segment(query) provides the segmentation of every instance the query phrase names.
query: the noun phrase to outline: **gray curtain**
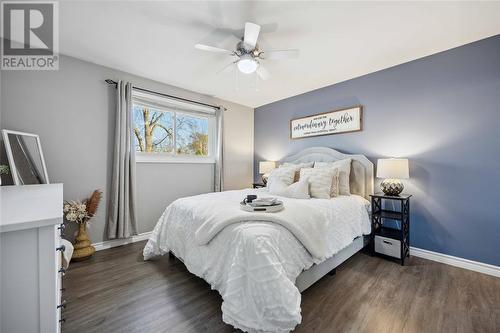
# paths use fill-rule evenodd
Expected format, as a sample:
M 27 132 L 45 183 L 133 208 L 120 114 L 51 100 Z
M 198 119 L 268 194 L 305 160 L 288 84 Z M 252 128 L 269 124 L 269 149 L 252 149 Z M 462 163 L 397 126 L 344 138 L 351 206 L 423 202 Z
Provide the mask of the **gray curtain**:
M 136 194 L 135 157 L 134 144 L 132 134 L 132 87 L 131 83 L 120 81 L 117 84 L 117 100 L 113 165 L 107 233 L 109 239 L 120 238 L 126 238 L 137 234 L 136 203 Z
M 217 132 L 216 154 L 215 158 L 216 160 L 214 169 L 215 173 L 214 182 L 215 180 L 214 187 L 214 192 L 220 192 L 224 190 L 224 170 L 223 165 L 224 151 L 223 126 L 224 122 L 223 122 L 225 107 L 221 107 L 216 110 L 216 134 Z

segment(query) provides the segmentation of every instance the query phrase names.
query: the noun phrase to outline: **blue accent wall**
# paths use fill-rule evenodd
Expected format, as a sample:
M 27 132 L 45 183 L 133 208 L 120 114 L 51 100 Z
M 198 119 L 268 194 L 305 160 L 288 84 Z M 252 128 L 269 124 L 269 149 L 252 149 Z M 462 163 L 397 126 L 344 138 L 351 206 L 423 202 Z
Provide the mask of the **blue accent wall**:
M 259 107 L 255 111 L 255 179 L 259 179 L 257 163 L 262 160 L 277 160 L 308 147 L 319 146 L 331 147 L 343 152 L 364 154 L 375 163 L 378 158 L 391 157 L 407 157 L 410 161 L 410 179 L 405 181 L 405 192 L 412 193 L 410 238 L 411 246 L 472 260 L 500 266 L 500 34 L 492 37 L 407 63 Z M 289 139 L 289 119 L 361 104 L 364 106 L 363 131 L 358 132 L 293 140 Z M 377 189 L 380 180 L 375 180 Z

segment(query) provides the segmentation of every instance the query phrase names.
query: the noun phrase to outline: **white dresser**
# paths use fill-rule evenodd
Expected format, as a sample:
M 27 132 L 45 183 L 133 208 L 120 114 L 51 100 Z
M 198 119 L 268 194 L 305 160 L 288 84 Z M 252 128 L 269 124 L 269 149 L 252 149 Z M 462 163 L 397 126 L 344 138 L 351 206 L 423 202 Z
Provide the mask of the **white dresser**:
M 63 184 L 58 184 L 44 185 L 8 186 L 0 187 L 0 315 L 0 332 L 4 333 L 31 332 L 56 333 L 60 332 L 61 285 L 61 260 L 60 233 L 58 229 L 63 221 Z

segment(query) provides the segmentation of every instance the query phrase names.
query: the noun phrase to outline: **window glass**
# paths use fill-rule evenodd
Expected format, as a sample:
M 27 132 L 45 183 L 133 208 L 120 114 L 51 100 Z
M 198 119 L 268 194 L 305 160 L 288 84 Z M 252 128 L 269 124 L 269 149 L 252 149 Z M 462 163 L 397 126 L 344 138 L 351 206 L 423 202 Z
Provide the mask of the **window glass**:
M 178 113 L 176 114 L 176 153 L 180 155 L 208 156 L 209 152 L 209 120 L 205 117 L 200 117 Z
M 133 98 L 133 124 L 132 133 L 137 162 L 207 163 L 215 163 L 214 155 L 216 140 L 216 117 L 214 109 L 177 101 L 157 95 L 134 91 Z
M 135 150 L 139 152 L 154 153 L 173 153 L 174 144 L 173 114 L 174 113 L 139 104 L 134 104 L 133 108 L 134 126 L 133 130 L 135 138 Z

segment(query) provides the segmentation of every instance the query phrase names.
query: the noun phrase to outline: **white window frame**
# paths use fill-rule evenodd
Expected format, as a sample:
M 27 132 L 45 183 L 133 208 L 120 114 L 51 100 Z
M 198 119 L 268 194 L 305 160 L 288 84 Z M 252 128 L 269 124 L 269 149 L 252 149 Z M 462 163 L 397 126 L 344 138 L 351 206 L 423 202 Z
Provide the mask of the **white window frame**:
M 200 106 L 193 104 L 150 93 L 140 92 L 134 90 L 132 96 L 132 104 L 143 104 L 148 102 L 156 106 L 158 111 L 171 113 L 173 118 L 173 153 L 149 153 L 136 151 L 134 146 L 135 157 L 136 163 L 191 163 L 214 164 L 216 159 L 216 142 L 217 138 L 216 127 L 216 120 L 215 109 L 210 107 Z M 193 117 L 208 119 L 208 139 L 209 143 L 208 150 L 208 156 L 184 155 L 178 155 L 176 152 L 176 119 L 178 114 Z

